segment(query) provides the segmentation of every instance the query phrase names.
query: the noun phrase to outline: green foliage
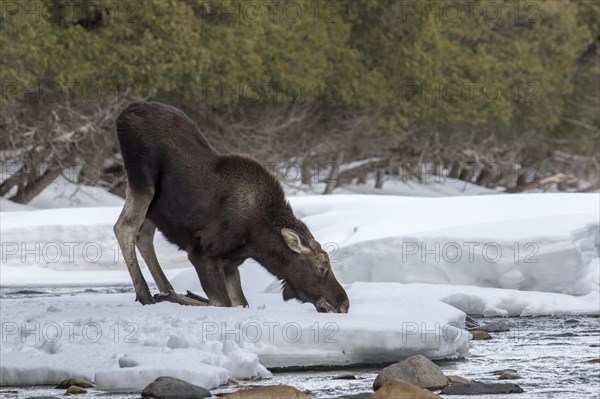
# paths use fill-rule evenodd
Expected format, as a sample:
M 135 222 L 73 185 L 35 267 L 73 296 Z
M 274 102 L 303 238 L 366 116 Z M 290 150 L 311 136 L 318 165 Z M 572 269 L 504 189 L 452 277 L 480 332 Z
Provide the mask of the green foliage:
M 309 0 L 270 2 L 175 0 L 120 2 L 44 0 L 37 2 L 37 13 L 26 13 L 23 3 L 5 7 L 0 24 L 2 102 L 21 101 L 13 86 L 33 88 L 40 82 L 51 82 L 67 93 L 93 98 L 110 99 L 132 87 L 137 97 L 161 99 L 189 107 L 199 102 L 215 107 L 276 106 L 297 103 L 323 103 L 345 108 L 376 112 L 379 116 L 379 132 L 393 140 L 418 131 L 448 133 L 469 129 L 482 137 L 494 133 L 531 131 L 559 139 L 586 137 L 587 144 L 598 131 L 598 70 L 599 4 L 592 0 L 482 0 L 478 2 L 433 0 L 398 1 L 380 0 L 329 1 Z

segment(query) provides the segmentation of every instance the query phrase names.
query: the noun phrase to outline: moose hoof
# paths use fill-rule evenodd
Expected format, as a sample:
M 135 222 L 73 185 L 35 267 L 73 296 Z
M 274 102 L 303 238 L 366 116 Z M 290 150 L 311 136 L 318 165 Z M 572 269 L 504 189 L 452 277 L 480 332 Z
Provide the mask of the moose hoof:
M 140 302 L 143 305 L 148 305 L 155 304 L 156 302 L 154 297 L 153 297 L 149 292 L 142 295 L 136 295 L 136 301 Z
M 166 293 L 155 294 L 154 299 L 158 302 L 162 302 L 166 301 L 188 306 L 207 306 L 209 302 L 205 302 L 186 295 L 186 296 L 178 294 L 171 290 Z M 201 297 L 195 296 L 202 299 L 205 299 Z

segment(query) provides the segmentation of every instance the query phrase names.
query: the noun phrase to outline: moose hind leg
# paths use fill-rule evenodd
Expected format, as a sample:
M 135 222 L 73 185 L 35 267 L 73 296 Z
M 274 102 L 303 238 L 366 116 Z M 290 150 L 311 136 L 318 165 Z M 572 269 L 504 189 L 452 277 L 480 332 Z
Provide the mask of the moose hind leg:
M 240 275 L 239 271 L 236 267 L 235 270 L 225 274 L 225 286 L 228 294 L 231 301 L 232 306 L 236 307 L 238 306 L 247 307 L 249 306 L 242 289 Z
M 153 241 L 156 230 L 156 226 L 150 219 L 146 218 L 141 226 L 137 236 L 136 244 L 139 251 L 147 265 L 150 272 L 161 293 L 167 293 L 174 290 L 172 286 L 166 277 L 158 261 L 155 251 Z
M 126 197 L 125 204 L 119 217 L 114 227 L 114 231 L 133 283 L 136 294 L 136 300 L 142 303 L 143 305 L 155 303 L 148 286 L 142 274 L 137 260 L 135 248 L 136 240 L 139 230 L 145 219 L 146 213 L 154 195 L 154 190 L 150 188 L 141 192 L 132 190 L 128 187 L 126 193 Z

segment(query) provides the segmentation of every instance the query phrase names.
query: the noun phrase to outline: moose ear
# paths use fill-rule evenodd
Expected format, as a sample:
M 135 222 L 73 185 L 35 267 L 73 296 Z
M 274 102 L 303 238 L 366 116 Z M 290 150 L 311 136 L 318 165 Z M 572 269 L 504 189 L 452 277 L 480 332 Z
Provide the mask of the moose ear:
M 291 250 L 298 253 L 302 253 L 302 246 L 300 238 L 297 233 L 290 229 L 282 228 L 281 233 L 286 243 Z

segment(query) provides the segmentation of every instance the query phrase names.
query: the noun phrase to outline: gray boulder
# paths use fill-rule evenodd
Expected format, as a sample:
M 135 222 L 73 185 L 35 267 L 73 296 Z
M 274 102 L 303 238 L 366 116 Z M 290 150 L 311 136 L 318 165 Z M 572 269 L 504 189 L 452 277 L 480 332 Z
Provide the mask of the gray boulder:
M 141 395 L 143 398 L 166 399 L 200 399 L 212 396 L 211 395 L 210 391 L 204 388 L 173 377 L 158 377 L 156 380 L 144 388 Z
M 393 364 L 383 369 L 377 376 L 373 384 L 373 389 L 376 391 L 384 384 L 389 381 L 396 380 L 402 380 L 419 387 L 431 390 L 442 389 L 448 385 L 448 381 L 446 377 L 438 366 L 424 356 L 420 355 L 414 355 L 398 363 Z

